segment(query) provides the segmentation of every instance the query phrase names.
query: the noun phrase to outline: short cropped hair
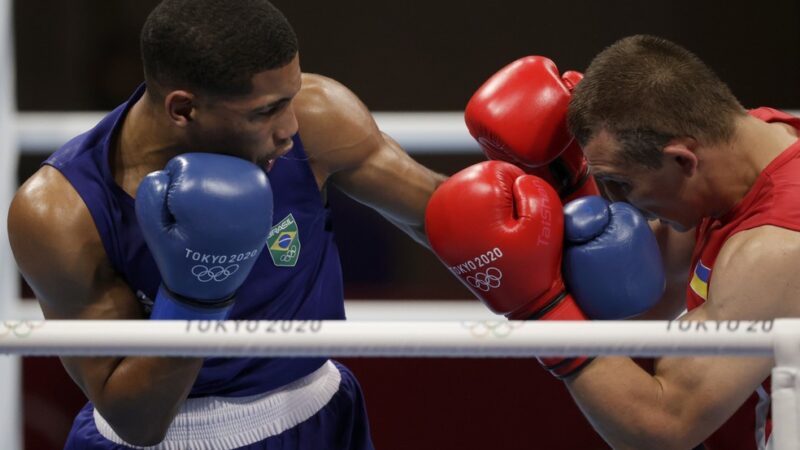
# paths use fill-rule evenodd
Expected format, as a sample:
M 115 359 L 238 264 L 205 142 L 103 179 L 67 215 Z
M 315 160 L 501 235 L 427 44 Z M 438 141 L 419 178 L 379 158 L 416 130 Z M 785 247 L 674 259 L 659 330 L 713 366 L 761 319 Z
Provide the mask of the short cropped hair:
M 225 95 L 245 95 L 252 90 L 251 79 L 256 73 L 285 66 L 293 59 L 298 50 L 297 38 L 290 24 L 283 14 L 267 0 L 163 0 L 148 16 L 141 32 L 140 41 L 145 80 L 149 90 L 159 93 L 159 89 L 190 88 L 210 94 Z
M 674 137 L 692 137 L 706 144 L 728 142 L 733 137 L 736 117 L 747 113 L 727 86 L 713 71 L 694 54 L 682 47 L 665 39 L 646 35 L 636 35 L 619 40 L 596 56 L 588 68 L 583 79 L 576 88 L 568 110 L 568 124 L 571 132 L 583 147 L 598 131 L 607 130 L 621 145 L 618 155 L 620 162 L 639 164 L 652 168 L 661 167 L 661 150 Z

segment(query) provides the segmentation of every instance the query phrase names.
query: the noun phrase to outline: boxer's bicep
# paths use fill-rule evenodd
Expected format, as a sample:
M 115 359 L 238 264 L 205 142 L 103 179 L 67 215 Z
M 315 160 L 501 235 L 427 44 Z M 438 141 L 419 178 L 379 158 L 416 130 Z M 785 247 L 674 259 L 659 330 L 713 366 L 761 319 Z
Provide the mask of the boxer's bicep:
M 654 377 L 662 388 L 662 409 L 671 420 L 675 433 L 684 433 L 684 442 L 693 446 L 706 439 L 729 419 L 755 391 L 768 376 L 773 365 L 772 359 L 763 357 L 719 356 L 691 356 L 687 357 L 667 357 L 656 360 Z M 715 319 L 701 306 L 680 319 L 683 321 L 698 321 L 691 326 L 675 327 L 675 333 L 693 333 L 697 334 L 710 333 L 717 322 L 705 322 Z M 749 320 L 743 320 L 735 326 L 750 327 L 754 322 Z M 749 406 L 755 409 L 755 405 Z
M 381 214 L 420 242 L 427 242 L 424 233 L 424 211 L 431 194 L 444 178 L 416 162 L 392 139 L 380 131 L 368 109 L 353 92 L 333 80 L 315 75 L 304 75 L 303 88 L 294 103 L 301 134 L 313 170 L 320 184 L 331 183 L 354 199 L 377 210 Z
M 44 167 L 19 189 L 9 210 L 8 227 L 10 243 L 19 269 L 33 290 L 47 319 L 139 319 L 143 317 L 142 309 L 131 290 L 110 266 L 92 218 L 81 198 L 54 168 Z M 119 358 L 62 358 L 65 367 L 76 382 L 89 396 L 116 367 Z
M 131 291 L 111 266 L 99 235 L 88 209 L 78 194 L 59 172 L 50 167 L 44 167 L 20 188 L 11 204 L 8 222 L 9 238 L 16 261 L 23 275 L 32 287 L 49 318 L 62 319 L 136 319 L 143 317 L 140 305 Z
M 628 358 L 614 357 L 599 358 L 573 379 L 568 381 L 568 386 L 574 398 L 597 430 L 614 448 L 625 449 L 652 448 L 693 448 L 707 438 L 734 414 L 768 375 L 773 363 L 770 358 L 714 356 L 663 357 L 656 360 L 653 374 L 648 373 Z M 674 326 L 674 333 L 708 333 L 707 327 L 698 323 L 691 326 Z M 706 310 L 700 307 L 687 314 L 681 320 L 705 321 L 710 319 Z

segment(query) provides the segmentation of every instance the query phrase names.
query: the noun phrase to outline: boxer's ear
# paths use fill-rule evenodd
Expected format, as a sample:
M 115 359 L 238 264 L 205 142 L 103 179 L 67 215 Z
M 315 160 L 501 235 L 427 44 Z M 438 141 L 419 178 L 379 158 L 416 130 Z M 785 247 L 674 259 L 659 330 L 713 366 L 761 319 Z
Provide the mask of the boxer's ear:
M 174 124 L 180 127 L 184 127 L 193 120 L 195 109 L 195 96 L 190 92 L 182 90 L 178 90 L 169 92 L 165 97 L 164 106 L 168 116 Z
M 685 175 L 690 177 L 694 175 L 697 169 L 699 162 L 698 158 L 695 152 L 698 144 L 696 139 L 690 137 L 672 138 L 663 149 L 664 157 L 667 163 L 677 164 L 679 168 Z

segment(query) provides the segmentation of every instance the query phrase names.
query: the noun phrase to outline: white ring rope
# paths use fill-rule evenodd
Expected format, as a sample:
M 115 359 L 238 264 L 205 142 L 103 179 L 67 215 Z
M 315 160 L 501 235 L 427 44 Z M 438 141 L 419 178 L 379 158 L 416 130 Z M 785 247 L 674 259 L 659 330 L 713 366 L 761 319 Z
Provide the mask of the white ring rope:
M 775 338 L 782 330 L 800 330 L 800 321 L 784 319 L 773 321 L 710 321 L 706 322 L 664 321 L 529 322 L 500 320 L 455 322 L 411 321 L 390 322 L 382 321 L 130 321 L 0 321 L 0 353 L 32 355 L 111 356 L 136 355 L 169 356 L 230 356 L 265 357 L 308 356 L 374 357 L 378 356 L 449 357 L 512 357 L 602 355 L 656 356 L 667 355 L 707 355 L 772 356 Z
M 393 138 L 410 153 L 449 153 L 478 152 L 480 148 L 467 131 L 462 112 L 377 112 L 372 114 L 381 130 Z M 72 138 L 92 128 L 106 113 L 98 112 L 24 112 L 17 114 L 18 138 L 19 148 L 22 153 L 50 153 Z

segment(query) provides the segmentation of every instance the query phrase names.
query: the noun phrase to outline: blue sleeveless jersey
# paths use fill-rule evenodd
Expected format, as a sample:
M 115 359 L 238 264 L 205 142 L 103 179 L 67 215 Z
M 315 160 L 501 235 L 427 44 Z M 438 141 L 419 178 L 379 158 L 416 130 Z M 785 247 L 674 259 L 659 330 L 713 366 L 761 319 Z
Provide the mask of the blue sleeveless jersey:
M 230 318 L 254 320 L 327 320 L 344 319 L 342 276 L 338 252 L 334 244 L 329 210 L 324 206 L 300 138 L 296 134 L 293 149 L 285 156 L 277 160 L 268 174 L 274 193 L 274 225 L 267 245 L 246 281 L 237 292 L 237 299 Z M 144 93 L 144 86 L 140 86 L 128 101 L 110 113 L 91 130 L 72 139 L 44 162 L 59 170 L 77 191 L 87 206 L 96 226 L 111 264 L 145 306 L 155 298 L 161 278 L 153 258 L 145 242 L 135 214 L 135 201 L 114 181 L 109 164 L 109 153 L 126 113 Z M 325 358 L 207 358 L 191 391 L 190 397 L 215 395 L 222 396 L 247 396 L 277 388 L 312 372 L 321 366 Z

